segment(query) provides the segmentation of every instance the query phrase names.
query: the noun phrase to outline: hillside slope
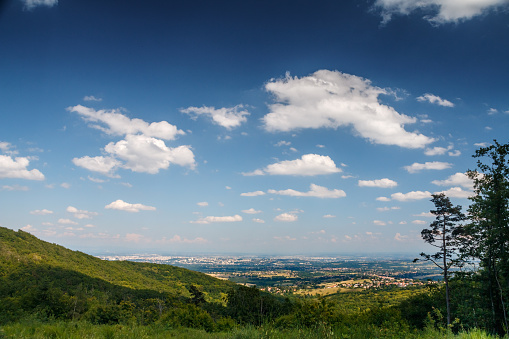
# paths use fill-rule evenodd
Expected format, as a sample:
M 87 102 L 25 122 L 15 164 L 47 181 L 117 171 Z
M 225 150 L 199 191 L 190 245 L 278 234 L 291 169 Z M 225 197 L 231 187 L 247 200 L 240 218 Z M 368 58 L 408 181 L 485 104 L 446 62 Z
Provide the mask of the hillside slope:
M 197 285 L 204 293 L 206 298 L 210 300 L 219 300 L 222 293 L 226 293 L 234 284 L 230 282 L 217 279 L 204 274 L 177 267 L 167 265 L 118 261 L 106 261 L 78 251 L 72 251 L 61 246 L 43 241 L 32 235 L 21 230 L 15 231 L 0 226 L 0 279 L 10 277 L 11 282 L 23 276 L 47 273 L 57 278 L 56 271 L 72 273 L 73 276 L 86 277 L 114 285 L 135 290 L 150 290 L 161 293 L 169 293 L 175 296 L 189 296 L 188 289 L 190 285 Z

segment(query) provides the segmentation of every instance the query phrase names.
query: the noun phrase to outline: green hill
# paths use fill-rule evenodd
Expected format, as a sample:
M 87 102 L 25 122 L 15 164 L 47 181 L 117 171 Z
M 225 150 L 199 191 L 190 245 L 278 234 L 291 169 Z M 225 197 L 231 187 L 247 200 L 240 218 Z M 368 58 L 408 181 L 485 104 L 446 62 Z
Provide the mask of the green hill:
M 105 261 L 78 251 L 72 251 L 61 246 L 43 241 L 28 233 L 0 227 L 0 319 L 9 320 L 28 313 L 37 313 L 52 317 L 69 318 L 86 316 L 93 319 L 110 312 L 117 318 L 127 316 L 121 312 L 137 310 L 159 309 L 160 314 L 164 308 L 192 305 L 194 300 L 219 304 L 223 301 L 225 295 L 235 284 L 228 281 L 220 280 L 201 273 L 168 265 L 130 262 L 124 261 Z

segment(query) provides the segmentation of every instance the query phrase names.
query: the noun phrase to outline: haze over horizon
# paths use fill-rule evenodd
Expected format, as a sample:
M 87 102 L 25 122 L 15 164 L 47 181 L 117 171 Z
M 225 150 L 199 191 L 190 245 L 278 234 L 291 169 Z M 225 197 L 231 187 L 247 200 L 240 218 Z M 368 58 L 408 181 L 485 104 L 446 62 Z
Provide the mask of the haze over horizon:
M 107 1 L 9 0 L 0 5 L 0 194 L 2 201 L 0 226 L 27 231 L 42 239 L 84 252 L 141 253 L 238 253 L 251 254 L 416 253 L 429 250 L 419 233 L 433 221 L 431 193 L 443 192 L 466 211 L 473 186 L 463 173 L 476 167 L 475 150 L 496 140 L 509 143 L 509 0 L 468 1 L 452 0 L 280 1 L 148 1 Z

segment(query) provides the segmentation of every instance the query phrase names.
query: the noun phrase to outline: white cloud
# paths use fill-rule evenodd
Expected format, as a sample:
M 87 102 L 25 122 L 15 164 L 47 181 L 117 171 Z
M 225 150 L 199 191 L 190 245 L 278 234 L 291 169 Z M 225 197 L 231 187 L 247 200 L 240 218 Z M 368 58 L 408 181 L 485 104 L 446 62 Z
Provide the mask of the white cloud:
M 487 112 L 489 116 L 490 115 L 493 115 L 498 113 L 498 110 L 494 108 L 489 108 Z
M 67 189 L 68 189 L 72 186 L 68 183 L 64 182 L 60 184 L 61 187 Z
M 452 163 L 433 161 L 435 162 L 415 163 L 411 165 L 403 167 L 410 173 L 414 173 L 418 172 L 422 170 L 442 170 L 447 169 L 452 167 Z
M 409 148 L 422 148 L 435 140 L 415 132 L 409 132 L 404 129 L 405 124 L 415 123 L 417 119 L 397 112 L 394 108 L 380 103 L 378 96 L 384 94 L 391 94 L 390 90 L 372 86 L 370 80 L 336 71 L 320 70 L 310 75 L 302 78 L 287 76 L 283 79 L 271 80 L 265 86 L 266 90 L 272 93 L 277 102 L 269 106 L 271 112 L 262 118 L 267 131 L 290 131 L 305 128 L 334 128 L 351 126 L 357 134 L 377 144 L 394 145 Z
M 335 218 L 336 216 L 335 215 L 327 214 L 322 217 L 324 218 Z
M 256 175 L 284 175 L 307 176 L 323 175 L 342 172 L 341 168 L 337 168 L 333 160 L 328 156 L 324 156 L 316 154 L 305 154 L 300 159 L 283 161 L 269 165 L 262 170 L 258 169 L 253 172 L 243 174 L 247 176 Z
M 407 15 L 415 11 L 420 11 L 424 10 L 430 14 L 425 15 L 424 19 L 435 25 L 447 23 L 455 23 L 467 20 L 491 10 L 508 4 L 508 0 L 377 0 L 373 6 L 380 8 L 383 19 L 383 23 L 389 22 L 394 14 Z
M 102 101 L 102 98 L 97 98 L 94 96 L 86 96 L 82 99 L 85 101 L 94 101 L 98 102 Z
M 53 211 L 45 209 L 41 209 L 43 210 L 36 210 L 30 211 L 30 214 L 37 215 L 44 215 L 53 214 Z
M 24 7 L 29 10 L 31 10 L 35 8 L 35 7 L 42 6 L 52 7 L 58 4 L 58 0 L 23 0 L 24 4 Z
M 105 180 L 88 176 L 88 179 L 93 182 L 96 183 L 104 183 L 105 181 Z
M 107 127 L 96 124 L 89 125 L 92 127 L 100 130 L 110 135 L 120 136 L 140 133 L 149 137 L 154 137 L 167 140 L 171 140 L 175 139 L 177 135 L 182 135 L 186 133 L 182 130 L 178 130 L 176 126 L 170 124 L 166 121 L 154 122 L 150 124 L 140 119 L 131 119 L 121 113 L 120 109 L 104 110 L 97 110 L 80 105 L 67 108 L 68 111 L 78 113 L 85 121 L 93 123 L 101 123 Z
M 461 155 L 461 151 L 457 150 L 452 151 L 448 152 L 448 155 L 452 157 L 456 157 Z
M 413 220 L 412 222 L 413 224 L 422 225 L 427 224 L 427 222 L 422 220 Z
M 216 223 L 231 222 L 239 222 L 243 220 L 243 218 L 239 215 L 235 215 L 233 216 L 223 216 L 219 217 L 215 216 L 209 216 L 202 218 L 199 219 L 195 221 L 191 221 L 191 223 L 204 224 Z
M 424 199 L 431 198 L 431 193 L 427 191 L 412 191 L 405 194 L 403 193 L 395 193 L 390 196 L 394 200 L 403 201 L 420 200 Z
M 434 215 L 430 212 L 423 212 L 419 214 L 415 214 L 412 216 L 427 217 L 435 217 L 435 215 Z
M 105 151 L 126 162 L 121 166 L 136 172 L 144 172 L 152 174 L 158 173 L 162 169 L 167 169 L 171 164 L 175 164 L 188 167 L 194 169 L 196 165 L 194 155 L 189 146 L 184 145 L 174 148 L 167 147 L 164 141 L 159 139 L 154 138 L 143 135 L 127 135 L 125 139 L 115 143 L 112 142 L 105 146 Z
M 256 196 L 260 196 L 265 195 L 265 192 L 261 191 L 256 191 L 252 192 L 242 193 L 239 195 L 243 196 L 250 197 Z
M 254 208 L 251 208 L 247 210 L 242 210 L 243 213 L 250 214 L 257 214 L 263 212 L 259 210 L 255 210 Z
M 378 211 L 383 212 L 392 210 L 396 210 L 400 209 L 400 207 L 394 206 L 392 207 L 383 207 L 377 208 Z
M 18 154 L 18 151 L 14 150 L 10 150 L 14 147 L 8 142 L 0 142 L 0 151 L 1 151 L 6 154 L 10 155 L 14 155 Z
M 265 221 L 261 219 L 255 218 L 253 218 L 252 221 L 258 223 L 265 223 Z
M 461 186 L 465 188 L 472 189 L 473 189 L 473 181 L 464 173 L 458 172 L 448 177 L 447 179 L 443 180 L 435 180 L 431 182 L 434 184 L 440 186 Z
M 14 178 L 32 180 L 44 180 L 45 178 L 43 174 L 37 169 L 27 170 L 27 166 L 29 166 L 30 160 L 28 157 L 17 157 L 13 159 L 12 156 L 0 155 L 0 179 L 5 178 Z
M 59 224 L 70 225 L 78 225 L 78 223 L 72 220 L 66 218 L 64 219 L 65 218 L 60 218 L 58 221 Z
M 288 222 L 293 222 L 298 220 L 298 216 L 294 214 L 288 213 L 282 213 L 274 218 L 275 221 Z
M 474 146 L 479 147 L 484 147 L 482 148 L 490 146 L 490 144 L 486 142 L 483 142 L 479 143 L 474 143 Z
M 430 103 L 439 105 L 440 106 L 450 107 L 454 107 L 453 103 L 447 100 L 443 99 L 438 96 L 428 93 L 425 94 L 417 98 L 418 101 L 423 102 L 425 101 Z
M 359 180 L 358 182 L 358 186 L 361 187 L 369 187 L 390 188 L 398 186 L 397 182 L 387 178 L 382 178 L 384 179 L 372 180 Z
M 269 192 L 267 193 L 274 194 L 291 196 L 300 197 L 306 197 L 329 198 L 338 198 L 345 197 L 346 193 L 342 190 L 334 189 L 335 190 L 330 190 L 324 187 L 318 185 L 312 184 L 310 186 L 310 191 L 306 192 L 301 192 L 291 189 L 277 191 L 272 189 L 267 191 Z
M 451 145 L 450 144 L 447 148 L 443 147 L 441 147 L 427 148 L 424 154 L 428 156 L 442 155 L 446 153 L 447 151 L 452 150 L 453 146 Z
M 213 107 L 209 107 L 205 106 L 201 107 L 189 107 L 185 109 L 181 109 L 180 112 L 188 114 L 195 118 L 200 115 L 206 115 L 210 117 L 214 123 L 223 127 L 230 129 L 240 126 L 243 122 L 247 121 L 246 115 L 247 116 L 251 114 L 246 110 L 245 110 L 243 105 L 238 105 L 233 107 L 227 108 L 222 108 L 216 109 Z
M 201 237 L 197 237 L 194 239 L 188 239 L 184 237 L 178 236 L 180 235 L 176 235 L 169 239 L 165 238 L 164 236 L 161 240 L 155 241 L 158 243 L 195 243 L 199 244 L 208 242 L 205 238 Z
M 387 225 L 387 223 L 383 221 L 378 220 L 374 220 L 373 223 L 374 224 L 379 226 L 383 226 Z
M 291 144 L 291 142 L 285 141 L 281 140 L 283 141 L 280 141 L 273 146 L 279 147 L 284 146 L 290 146 Z
M 114 177 L 114 172 L 121 164 L 121 162 L 109 156 L 103 157 L 105 156 L 99 156 L 93 157 L 85 156 L 80 158 L 73 158 L 72 161 L 74 165 L 84 168 L 90 171 L 97 172 L 107 176 Z
M 138 203 L 134 204 L 129 203 L 125 202 L 122 200 L 117 200 L 105 206 L 106 209 L 112 209 L 130 212 L 139 212 L 140 210 L 153 211 L 157 209 L 155 207 L 143 205 Z
M 390 198 L 386 197 L 377 197 L 376 200 L 379 201 L 386 202 L 390 201 Z
M 208 202 L 198 202 L 197 205 L 201 207 L 205 207 L 209 205 Z
M 72 206 L 68 206 L 66 210 L 68 212 L 73 214 L 75 218 L 80 219 L 89 219 L 93 217 L 93 216 L 97 216 L 99 214 L 96 212 L 91 212 L 84 210 L 79 210 L 76 208 Z
M 10 191 L 27 191 L 29 190 L 28 186 L 22 186 L 15 184 L 17 185 L 3 185 L 1 190 Z
M 297 240 L 296 238 L 288 236 L 289 235 L 287 235 L 283 237 L 281 236 L 274 236 L 273 238 L 280 241 L 293 241 Z
M 449 197 L 454 198 L 467 198 L 471 197 L 475 195 L 475 193 L 470 191 L 465 191 L 460 187 L 453 187 L 449 189 L 444 191 L 439 192 L 435 192 L 436 194 L 438 193 L 442 193 Z
M 394 239 L 397 241 L 401 241 L 399 242 L 405 241 L 409 238 L 408 237 L 407 235 L 401 235 L 400 233 L 396 233 Z

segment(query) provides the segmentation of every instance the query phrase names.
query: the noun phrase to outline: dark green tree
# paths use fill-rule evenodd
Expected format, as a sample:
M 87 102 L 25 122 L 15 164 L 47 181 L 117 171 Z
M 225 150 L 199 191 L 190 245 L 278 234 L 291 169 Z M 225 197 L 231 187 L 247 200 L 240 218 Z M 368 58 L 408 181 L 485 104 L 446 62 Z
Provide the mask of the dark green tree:
M 475 152 L 474 158 L 489 158 L 491 162 L 485 163 L 478 159 L 477 164 L 477 170 L 467 172 L 468 177 L 472 179 L 474 183 L 475 196 L 471 198 L 472 203 L 468 210 L 470 221 L 466 228 L 467 233 L 465 250 L 465 255 L 479 261 L 481 269 L 479 273 L 480 278 L 487 295 L 492 315 L 493 325 L 498 334 L 508 330 L 508 325 L 505 302 L 509 287 L 509 162 L 507 158 L 509 154 L 509 144 L 501 145 L 494 139 L 494 144 L 488 147 L 481 148 Z
M 436 218 L 430 225 L 430 227 L 422 230 L 421 233 L 423 240 L 438 249 L 437 253 L 431 254 L 421 253 L 420 255 L 424 260 L 433 262 L 438 267 L 442 270 L 445 287 L 447 318 L 447 325 L 451 325 L 451 317 L 449 279 L 451 274 L 450 269 L 453 267 L 460 267 L 462 262 L 459 253 L 459 246 L 461 245 L 463 229 L 459 223 L 466 219 L 465 215 L 461 212 L 461 206 L 453 206 L 449 198 L 443 193 L 438 194 L 433 194 L 431 201 L 435 204 L 435 209 L 430 211 Z

